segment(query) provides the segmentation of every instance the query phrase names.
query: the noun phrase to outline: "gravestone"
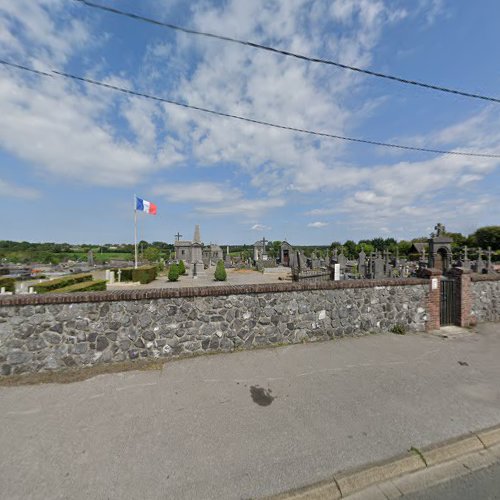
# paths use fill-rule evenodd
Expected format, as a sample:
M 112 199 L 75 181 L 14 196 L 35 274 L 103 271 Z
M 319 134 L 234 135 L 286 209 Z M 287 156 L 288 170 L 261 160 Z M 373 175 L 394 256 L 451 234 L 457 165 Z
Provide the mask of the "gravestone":
M 341 273 L 345 272 L 347 261 L 346 255 L 345 257 L 342 250 L 341 252 L 337 257 L 337 263 L 340 265 Z
M 298 251 L 297 254 L 298 266 L 300 270 L 306 270 L 307 268 L 307 262 L 305 256 L 301 253 L 303 252 Z
M 360 275 L 362 278 L 366 277 L 366 255 L 363 249 L 362 249 L 358 256 L 358 271 Z
M 89 250 L 87 254 L 87 262 L 88 266 L 93 267 L 94 265 L 94 258 L 93 251 L 91 250 Z
M 464 269 L 469 270 L 471 269 L 471 265 L 470 261 L 468 257 L 468 250 L 467 246 L 464 246 L 463 250 L 463 254 L 461 255 L 459 260 L 458 262 L 458 266 Z
M 377 252 L 376 256 L 373 261 L 373 278 L 376 279 L 383 279 L 385 276 L 385 262 L 381 255 Z
M 193 240 L 191 248 L 191 255 L 193 267 L 193 277 L 196 277 L 205 275 L 205 269 L 203 261 L 203 252 L 202 254 L 203 245 L 201 240 L 200 227 L 199 225 L 195 225 L 195 228 Z
M 491 273 L 494 272 L 494 267 L 492 263 L 492 259 L 491 258 L 493 253 L 490 246 L 486 252 L 487 258 L 486 271 L 487 273 Z
M 474 270 L 477 273 L 482 273 L 485 266 L 484 267 L 484 262 L 482 258 L 482 253 L 483 253 L 481 248 L 478 248 L 478 255 L 477 259 L 475 263 Z

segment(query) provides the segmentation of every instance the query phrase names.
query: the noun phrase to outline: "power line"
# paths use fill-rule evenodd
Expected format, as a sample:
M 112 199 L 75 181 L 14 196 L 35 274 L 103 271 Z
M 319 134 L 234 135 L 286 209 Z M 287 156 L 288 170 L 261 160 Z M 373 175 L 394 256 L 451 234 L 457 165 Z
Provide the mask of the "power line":
M 207 37 L 271 52 L 285 56 L 294 58 L 309 62 L 323 64 L 337 67 L 343 69 L 393 81 L 400 83 L 416 86 L 428 89 L 491 102 L 500 103 L 500 98 L 483 95 L 423 82 L 400 77 L 344 64 L 332 60 L 308 56 L 264 45 L 249 41 L 242 40 L 227 36 L 195 30 L 164 22 L 129 12 L 95 3 L 88 0 L 73 0 L 89 7 L 101 10 L 110 13 L 126 17 L 138 21 L 143 21 L 161 27 L 179 31 L 189 34 Z
M 53 77 L 55 75 L 109 89 L 130 95 L 173 105 L 210 114 L 274 128 L 284 130 L 321 137 L 371 145 L 421 152 L 471 157 L 492 158 L 500 158 L 500 153 L 484 153 L 443 150 L 404 145 L 338 135 L 329 133 L 305 129 L 279 124 L 218 111 L 177 101 L 132 90 L 84 77 L 68 73 L 55 70 L 50 70 L 52 74 L 27 67 L 0 59 L 0 64 L 12 67 L 16 69 L 28 71 L 43 76 Z

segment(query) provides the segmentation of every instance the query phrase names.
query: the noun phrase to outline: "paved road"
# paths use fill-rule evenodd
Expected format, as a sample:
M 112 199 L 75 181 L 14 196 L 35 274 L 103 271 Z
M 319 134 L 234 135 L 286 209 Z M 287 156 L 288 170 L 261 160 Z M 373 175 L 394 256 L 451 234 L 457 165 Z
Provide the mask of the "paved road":
M 500 462 L 498 464 L 452 480 L 427 489 L 421 492 L 405 496 L 404 498 L 408 500 L 500 500 Z
M 128 499 L 257 498 L 328 478 L 332 472 L 390 457 L 414 446 L 418 447 L 500 423 L 500 325 L 483 325 L 479 333 L 448 334 L 447 338 L 425 334 L 398 336 L 392 334 L 344 339 L 330 342 L 205 357 L 168 363 L 162 372 L 133 372 L 100 376 L 75 384 L 14 387 L 0 387 L 0 499 Z

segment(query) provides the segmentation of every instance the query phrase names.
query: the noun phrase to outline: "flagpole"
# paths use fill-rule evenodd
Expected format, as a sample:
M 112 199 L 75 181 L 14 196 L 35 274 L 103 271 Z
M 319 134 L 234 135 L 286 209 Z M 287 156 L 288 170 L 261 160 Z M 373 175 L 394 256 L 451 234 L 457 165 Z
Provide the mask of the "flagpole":
M 137 236 L 137 198 L 135 194 L 134 195 L 134 236 L 135 262 L 134 267 L 137 268 L 138 266 L 138 257 Z

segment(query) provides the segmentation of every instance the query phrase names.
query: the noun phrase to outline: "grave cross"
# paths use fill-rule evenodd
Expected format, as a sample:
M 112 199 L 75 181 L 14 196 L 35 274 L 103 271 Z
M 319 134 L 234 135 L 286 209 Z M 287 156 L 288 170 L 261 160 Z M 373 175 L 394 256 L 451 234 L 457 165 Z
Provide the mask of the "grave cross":
M 176 239 L 176 241 L 179 241 L 180 239 L 183 235 L 182 236 L 179 232 L 175 235 L 174 235 Z
M 262 249 L 263 256 L 266 252 L 266 245 L 269 241 L 264 238 L 266 237 L 263 237 L 261 241 L 262 243 L 262 248 L 263 250 Z

